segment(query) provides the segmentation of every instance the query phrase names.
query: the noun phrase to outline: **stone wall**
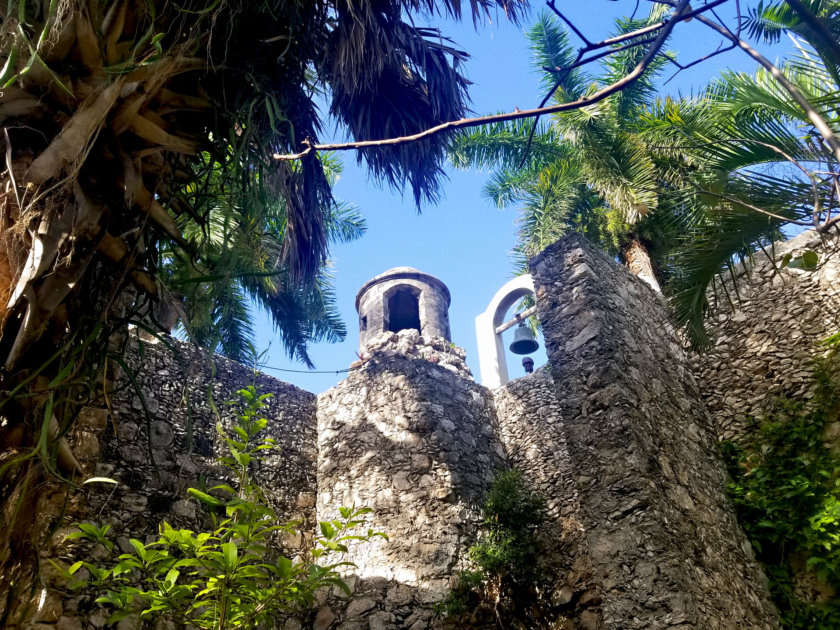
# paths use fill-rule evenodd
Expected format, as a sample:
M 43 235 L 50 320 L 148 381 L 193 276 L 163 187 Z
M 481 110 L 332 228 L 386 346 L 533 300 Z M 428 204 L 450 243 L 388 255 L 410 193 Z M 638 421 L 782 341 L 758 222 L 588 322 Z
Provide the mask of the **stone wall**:
M 569 454 L 566 434 L 550 366 L 544 366 L 533 373 L 514 380 L 493 392 L 501 437 L 510 466 L 521 472 L 528 486 L 542 496 L 546 503 L 545 519 L 538 536 L 542 549 L 541 569 L 549 576 L 551 593 L 546 602 L 551 609 L 542 612 L 548 617 L 555 619 L 565 618 L 583 628 L 597 628 L 599 596 L 593 582 L 584 542 L 584 534 L 574 472 Z
M 578 517 L 584 540 L 579 555 L 591 572 L 590 594 L 600 600 L 600 610 L 590 611 L 584 627 L 628 630 L 636 628 L 763 629 L 778 627 L 763 578 L 724 494 L 725 475 L 715 453 L 715 440 L 710 421 L 658 294 L 578 236 L 570 236 L 549 247 L 531 262 L 542 325 L 579 504 Z
M 811 397 L 811 360 L 822 351 L 818 342 L 840 330 L 840 237 L 825 241 L 813 232 L 807 232 L 789 241 L 779 243 L 771 250 L 756 253 L 749 263 L 736 267 L 737 288 L 729 280 L 712 293 L 713 312 L 709 324 L 714 343 L 709 351 L 692 357 L 692 368 L 698 380 L 703 398 L 715 422 L 719 439 L 738 439 L 755 426 L 756 420 L 767 413 L 781 394 L 804 401 Z M 794 257 L 809 249 L 819 252 L 820 265 L 813 271 L 780 266 L 787 252 Z
M 444 353 L 426 344 L 415 329 L 394 333 L 373 357 L 351 372 L 346 380 L 318 397 L 318 520 L 335 518 L 338 506 L 363 505 L 373 509 L 372 528 L 388 533 L 390 541 L 379 541 L 351 549 L 348 559 L 358 564 L 347 578 L 355 590 L 354 599 L 346 606 L 338 601 L 327 602 L 317 613 L 315 628 L 365 629 L 406 628 L 417 630 L 434 626 L 433 604 L 443 599 L 450 587 L 450 578 L 465 565 L 466 552 L 476 535 L 480 507 L 485 489 L 504 461 L 504 450 L 499 440 L 490 392 L 462 375 L 454 365 L 429 361 Z
M 129 538 L 151 541 L 161 520 L 195 531 L 210 524 L 196 501 L 187 498 L 186 488 L 217 485 L 224 477 L 214 459 L 224 451 L 215 429 L 217 417 L 211 408 L 209 391 L 225 425 L 230 424 L 232 409 L 223 403 L 237 390 L 252 383 L 254 377 L 250 369 L 217 356 L 212 358 L 216 371 L 205 354 L 191 346 L 172 340 L 180 359 L 162 344 L 142 344 L 128 352 L 126 360 L 134 374 L 150 417 L 146 417 L 140 397 L 125 376 L 109 398 L 109 407 L 86 407 L 76 425 L 71 443 L 88 476 L 105 476 L 117 480 L 119 485 L 92 484 L 72 493 L 62 525 L 53 537 L 54 547 L 44 553 L 66 566 L 90 553 L 97 561 L 107 560 L 108 552 L 101 546 L 91 550 L 83 542 L 63 540 L 73 530 L 74 521 L 112 526 L 108 536 L 115 542 L 115 554 L 131 551 Z M 316 479 L 316 448 L 315 395 L 262 374 L 255 379 L 261 393 L 273 393 L 264 414 L 269 423 L 264 435 L 276 439 L 279 448 L 271 451 L 254 475 L 279 513 L 290 519 L 303 519 L 308 529 L 304 539 L 283 540 L 290 554 L 309 545 L 314 527 Z M 65 591 L 66 581 L 46 561 L 42 567 L 50 600 L 38 617 L 42 623 L 57 623 L 56 629 L 101 628 L 109 614 L 93 602 L 94 593 L 75 594 Z M 46 524 L 59 516 L 64 505 L 64 489 L 58 488 L 42 498 L 39 518 Z M 191 419 L 192 446 L 188 443 L 188 399 Z M 121 627 L 135 627 L 130 617 Z
M 345 574 L 354 596 L 323 592 L 310 619 L 289 621 L 286 627 L 325 630 L 423 629 L 440 627 L 432 607 L 445 596 L 475 539 L 483 495 L 495 472 L 510 463 L 547 501 L 543 563 L 551 569 L 550 612 L 563 630 L 619 630 L 674 628 L 704 630 L 777 628 L 763 576 L 725 498 L 723 469 L 716 457 L 714 426 L 658 294 L 578 236 L 560 240 L 531 263 L 550 366 L 492 392 L 472 382 L 462 351 L 443 338 L 422 337 L 415 329 L 372 336 L 362 357 L 341 384 L 318 397 L 261 374 L 256 380 L 272 397 L 267 411 L 269 434 L 282 446 L 255 474 L 282 515 L 305 520 L 305 536 L 282 543 L 293 552 L 309 548 L 315 519 L 334 519 L 340 506 L 372 507 L 372 527 L 391 537 L 353 548 L 348 559 L 358 566 Z M 61 541 L 75 520 L 109 524 L 118 550 L 128 549 L 128 537 L 149 539 L 161 519 L 192 530 L 207 525 L 196 503 L 184 499 L 186 488 L 220 479 L 214 460 L 220 450 L 210 398 L 223 415 L 231 412 L 223 402 L 253 378 L 250 369 L 215 356 L 215 373 L 204 354 L 174 341 L 180 360 L 162 345 L 144 345 L 128 355 L 142 398 L 125 378 L 106 404 L 84 410 L 71 441 L 88 474 L 116 478 L 119 486 L 89 486 L 72 494 L 63 518 L 65 494 L 60 490 L 43 493 L 36 526 L 44 529 L 62 517 L 55 547 L 44 552 L 66 566 L 86 553 L 101 561 L 107 552 Z M 772 299 L 785 305 L 778 320 L 767 302 L 747 290 L 752 310 L 727 314 L 714 353 L 698 360 L 703 393 L 719 418 L 734 416 L 723 394 L 725 379 L 735 379 L 745 391 L 761 361 L 774 361 L 767 369 L 799 379 L 799 372 L 781 370 L 806 356 L 802 349 L 831 329 L 834 261 L 812 273 L 784 271 L 785 282 L 769 279 Z M 46 602 L 36 622 L 59 630 L 101 628 L 107 616 L 88 594 L 69 593 L 60 574 L 44 562 Z M 790 332 L 784 356 L 773 350 L 773 336 Z M 759 334 L 760 345 L 736 346 L 734 338 Z M 191 446 L 187 429 L 187 398 L 192 419 Z M 796 302 L 804 287 L 814 303 Z M 149 462 L 148 440 L 158 470 Z

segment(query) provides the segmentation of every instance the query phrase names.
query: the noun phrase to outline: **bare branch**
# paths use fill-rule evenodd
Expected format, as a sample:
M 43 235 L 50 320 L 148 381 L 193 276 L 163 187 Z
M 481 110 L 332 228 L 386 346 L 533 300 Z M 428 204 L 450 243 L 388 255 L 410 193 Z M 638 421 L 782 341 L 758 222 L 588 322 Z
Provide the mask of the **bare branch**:
M 693 61 L 687 64 L 680 64 L 673 56 L 666 52 L 663 52 L 662 55 L 678 68 L 663 84 L 667 84 L 681 72 L 718 55 L 734 49 L 736 45 L 732 43 L 725 47 L 723 47 L 722 41 L 719 47 L 715 51 Z
M 644 45 L 655 41 L 654 37 L 649 38 L 633 42 L 604 51 L 583 59 L 578 54 L 578 60 L 567 66 L 551 68 L 543 67 L 545 71 L 551 73 L 570 72 L 575 69 L 607 56 L 629 49 Z
M 571 102 L 533 109 L 450 121 L 412 135 L 378 140 L 369 140 L 344 143 L 312 144 L 308 138 L 301 142 L 305 147 L 302 151 L 292 154 L 273 154 L 274 160 L 287 161 L 300 159 L 316 151 L 336 151 L 391 146 L 421 140 L 454 130 L 501 122 L 578 109 L 594 104 L 625 88 L 638 80 L 658 53 L 676 24 L 684 18 L 684 12 L 690 0 L 680 0 L 674 15 L 660 31 L 650 48 L 632 71 L 617 81 L 592 94 Z
M 569 28 L 588 46 L 593 45 L 576 26 L 576 25 L 565 17 L 556 7 L 555 0 L 548 0 L 547 5 Z

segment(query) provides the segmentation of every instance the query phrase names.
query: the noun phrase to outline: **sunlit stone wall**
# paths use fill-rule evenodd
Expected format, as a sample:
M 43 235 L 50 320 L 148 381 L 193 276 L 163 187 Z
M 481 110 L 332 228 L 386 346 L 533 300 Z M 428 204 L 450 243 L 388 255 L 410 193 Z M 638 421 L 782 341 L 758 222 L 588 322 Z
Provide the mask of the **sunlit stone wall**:
M 318 397 L 318 520 L 335 518 L 338 506 L 363 505 L 373 509 L 373 528 L 387 533 L 391 539 L 353 548 L 349 557 L 358 567 L 348 571 L 355 595 L 349 606 L 327 601 L 318 612 L 315 628 L 326 628 L 341 621 L 340 628 L 427 628 L 433 625 L 433 603 L 442 600 L 450 588 L 450 579 L 465 563 L 467 548 L 474 541 L 483 493 L 504 460 L 504 450 L 499 440 L 490 392 L 437 360 L 440 353 L 415 348 L 420 340 L 416 331 L 402 331 L 337 386 Z M 408 346 L 429 358 L 410 356 Z
M 708 326 L 714 344 L 709 351 L 692 357 L 691 366 L 698 380 L 703 398 L 714 420 L 719 439 L 739 439 L 755 428 L 760 418 L 768 413 L 781 396 L 807 401 L 812 395 L 812 359 L 826 350 L 819 342 L 840 330 L 840 239 L 807 232 L 795 238 L 753 255 L 752 259 L 734 269 L 735 287 L 729 278 L 722 285 L 719 281 L 710 293 L 712 313 Z M 819 254 L 817 269 L 809 270 L 782 265 L 787 254 L 793 260 L 809 249 Z M 831 438 L 840 442 L 840 424 L 831 427 Z
M 587 613 L 584 627 L 602 630 L 650 630 L 672 628 L 767 630 L 778 626 L 765 581 L 725 494 L 725 471 L 717 457 L 712 424 L 659 294 L 577 234 L 560 240 L 530 262 L 560 416 L 579 508 L 576 515 L 584 536 L 575 553 L 591 574 L 589 591 L 599 600 L 598 608 Z

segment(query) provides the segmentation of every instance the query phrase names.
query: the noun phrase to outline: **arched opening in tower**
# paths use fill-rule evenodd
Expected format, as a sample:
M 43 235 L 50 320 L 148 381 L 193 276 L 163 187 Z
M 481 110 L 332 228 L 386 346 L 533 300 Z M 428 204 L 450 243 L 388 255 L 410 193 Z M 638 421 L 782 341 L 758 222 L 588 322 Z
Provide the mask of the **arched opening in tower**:
M 388 331 L 395 332 L 406 329 L 412 329 L 421 330 L 419 311 L 419 300 L 417 295 L 409 289 L 397 289 L 388 299 L 388 312 L 389 316 L 388 327 Z

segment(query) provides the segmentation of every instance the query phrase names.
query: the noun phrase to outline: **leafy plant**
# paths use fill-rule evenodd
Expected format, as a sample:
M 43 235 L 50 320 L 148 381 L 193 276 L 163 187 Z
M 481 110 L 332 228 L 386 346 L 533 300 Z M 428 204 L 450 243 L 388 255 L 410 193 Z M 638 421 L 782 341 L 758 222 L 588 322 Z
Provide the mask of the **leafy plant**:
M 535 599 L 537 586 L 544 576 L 539 561 L 541 551 L 536 532 L 543 519 L 544 499 L 527 488 L 520 472 L 510 470 L 500 473 L 489 487 L 482 510 L 481 539 L 468 550 L 476 570 L 459 572 L 457 584 L 446 599 L 437 606 L 437 612 L 444 616 L 459 617 L 469 614 L 475 619 L 478 608 L 492 608 L 496 619 L 504 614 L 514 614 L 517 609 L 528 610 L 527 604 Z
M 148 544 L 131 538 L 132 552 L 119 555 L 116 565 L 108 568 L 83 560 L 72 565 L 67 572 L 71 576 L 84 566 L 92 579 L 75 582 L 75 588 L 91 586 L 105 590 L 96 601 L 116 608 L 108 623 L 112 623 L 135 613 L 145 620 L 161 616 L 193 627 L 220 630 L 231 628 L 249 628 L 271 621 L 277 614 L 301 612 L 314 602 L 316 590 L 334 585 L 350 594 L 337 570 L 352 563 L 332 559 L 346 552 L 351 541 L 365 542 L 386 534 L 368 529 L 365 533 L 357 533 L 371 509 L 341 507 L 339 519 L 319 523 L 321 533 L 307 559 L 297 563 L 272 548 L 272 542 L 279 533 L 296 533 L 300 522 L 282 523 L 249 473 L 255 462 L 262 461 L 264 453 L 276 447 L 272 439 L 258 439 L 268 420 L 260 415 L 271 394 L 259 394 L 258 388 L 252 385 L 237 391 L 238 400 L 228 401 L 240 409 L 230 433 L 220 423 L 217 427 L 229 454 L 218 460 L 234 480 L 233 485 L 221 484 L 206 491 L 192 488 L 188 492 L 208 509 L 213 526 L 211 530 L 197 533 L 184 529 L 175 529 L 165 522 L 160 525 L 158 539 Z M 106 537 L 108 529 L 80 523 L 79 531 L 69 535 L 112 546 Z
M 819 602 L 806 602 L 798 597 L 795 587 L 796 570 L 791 562 L 797 558 L 805 558 L 805 568 L 826 584 L 840 584 L 840 457 L 824 442 L 827 424 L 840 421 L 840 346 L 835 345 L 826 356 L 817 361 L 814 370 L 816 393 L 813 404 L 807 406 L 798 401 L 785 401 L 771 414 L 755 437 L 743 446 L 728 442 L 722 443 L 723 453 L 732 477 L 729 490 L 744 528 L 771 578 L 771 591 L 780 610 L 785 629 L 825 630 L 840 627 L 840 598 Z

